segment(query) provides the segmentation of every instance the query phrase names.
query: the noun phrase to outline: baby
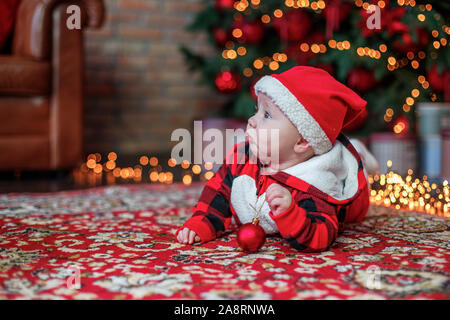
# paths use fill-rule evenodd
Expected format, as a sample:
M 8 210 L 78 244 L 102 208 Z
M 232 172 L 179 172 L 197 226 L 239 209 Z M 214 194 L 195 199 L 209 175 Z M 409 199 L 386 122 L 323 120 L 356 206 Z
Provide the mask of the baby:
M 246 141 L 235 145 L 227 154 L 221 167 L 206 184 L 198 202 L 193 209 L 193 215 L 177 232 L 175 236 L 180 243 L 207 242 L 220 236 L 233 222 L 239 225 L 251 222 L 258 211 L 259 224 L 267 234 L 279 234 L 295 249 L 307 252 L 327 250 L 334 241 L 344 222 L 361 221 L 366 215 L 369 205 L 369 189 L 363 161 L 369 162 L 370 168 L 369 172 L 376 169 L 376 161 L 360 142 L 356 147 L 341 133 L 341 129 L 357 118 L 364 110 L 367 103 L 353 91 L 336 80 L 324 70 L 305 66 L 296 66 L 282 73 L 263 77 L 253 86 L 258 99 L 256 114 L 248 120 Z M 269 134 L 276 131 L 277 135 Z

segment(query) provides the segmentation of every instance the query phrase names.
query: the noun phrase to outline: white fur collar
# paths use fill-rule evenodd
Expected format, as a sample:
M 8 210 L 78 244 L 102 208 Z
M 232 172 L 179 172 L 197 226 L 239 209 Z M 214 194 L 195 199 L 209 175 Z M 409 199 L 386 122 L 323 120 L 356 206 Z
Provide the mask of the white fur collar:
M 331 150 L 321 155 L 317 155 L 308 160 L 281 171 L 285 172 L 302 180 L 312 185 L 323 192 L 338 200 L 343 200 L 351 198 L 358 191 L 358 164 L 353 154 L 337 139 Z
M 259 224 L 267 234 L 272 234 L 278 232 L 276 224 L 269 215 L 270 209 L 265 199 L 265 192 L 258 197 L 256 193 L 257 189 L 256 188 L 255 180 L 251 177 L 247 175 L 242 175 L 235 178 L 232 185 L 230 197 L 231 204 L 237 215 L 241 223 L 243 224 L 252 222 L 255 217 L 255 213 L 250 205 L 254 206 L 257 209 L 261 208 L 259 218 Z
M 338 200 L 344 200 L 352 197 L 357 192 L 358 186 L 358 165 L 355 158 L 348 149 L 343 146 L 341 142 L 336 141 L 332 149 L 324 154 L 316 156 L 306 161 L 283 170 L 282 171 L 299 178 Z M 230 199 L 231 204 L 237 215 L 240 222 L 244 224 L 252 222 L 255 214 L 250 204 L 258 208 L 261 207 L 260 220 L 260 225 L 268 235 L 278 232 L 276 224 L 269 215 L 270 209 L 265 199 L 265 192 L 258 197 L 256 193 L 255 179 L 247 175 L 242 175 L 235 178 L 232 185 Z

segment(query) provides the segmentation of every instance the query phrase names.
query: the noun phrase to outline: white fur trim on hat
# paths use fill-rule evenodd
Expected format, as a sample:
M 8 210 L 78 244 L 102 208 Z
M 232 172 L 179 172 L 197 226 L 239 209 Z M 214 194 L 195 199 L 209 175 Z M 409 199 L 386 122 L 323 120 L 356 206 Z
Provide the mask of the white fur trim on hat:
M 254 88 L 256 95 L 258 91 L 267 94 L 289 119 L 294 125 L 306 141 L 308 141 L 316 154 L 322 154 L 328 151 L 332 148 L 332 144 L 316 120 L 311 116 L 307 110 L 291 91 L 284 86 L 278 79 L 270 76 L 264 76 L 255 84 Z

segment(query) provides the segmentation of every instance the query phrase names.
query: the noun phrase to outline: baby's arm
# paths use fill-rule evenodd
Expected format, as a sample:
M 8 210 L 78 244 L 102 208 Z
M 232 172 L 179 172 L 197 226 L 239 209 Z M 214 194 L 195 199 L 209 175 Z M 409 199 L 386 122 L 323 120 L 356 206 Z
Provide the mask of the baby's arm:
M 192 209 L 193 213 L 192 217 L 185 222 L 183 226 L 177 231 L 176 235 L 177 239 L 181 242 L 178 236 L 179 232 L 183 229 L 183 235 L 182 242 L 185 243 L 186 228 L 194 232 L 198 236 L 197 240 L 201 242 L 206 242 L 212 240 L 217 237 L 227 229 L 231 221 L 231 213 L 229 204 L 230 198 L 230 186 L 227 185 L 224 180 L 226 179 L 228 174 L 227 165 L 223 164 L 215 174 L 205 185 L 197 204 Z M 193 243 L 189 241 L 188 243 Z
M 180 243 L 206 242 L 214 239 L 226 231 L 231 222 L 232 214 L 230 208 L 230 200 L 231 186 L 233 178 L 233 173 L 236 171 L 238 150 L 243 144 L 236 144 L 230 150 L 225 158 L 224 162 L 218 171 L 214 175 L 205 185 L 197 204 L 193 208 L 193 214 L 191 218 L 187 220 L 181 228 L 177 230 L 175 236 Z
M 307 252 L 314 252 L 326 250 L 334 241 L 337 237 L 338 223 L 334 207 L 324 201 L 307 194 L 301 193 L 297 193 L 296 198 L 291 201 L 289 206 L 286 210 L 286 201 L 283 201 L 285 210 L 281 211 L 279 205 L 277 198 L 286 196 L 286 192 L 290 194 L 287 189 L 277 184 L 278 187 L 272 189 L 267 201 L 271 209 L 270 216 L 276 223 L 282 237 L 288 241 L 295 249 Z

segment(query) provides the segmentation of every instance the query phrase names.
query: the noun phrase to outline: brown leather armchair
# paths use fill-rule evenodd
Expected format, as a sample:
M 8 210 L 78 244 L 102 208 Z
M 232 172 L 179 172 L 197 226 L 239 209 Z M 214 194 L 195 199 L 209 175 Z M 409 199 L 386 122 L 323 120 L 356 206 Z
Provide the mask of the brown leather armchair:
M 13 36 L 12 55 L 0 55 L 0 170 L 44 170 L 67 169 L 78 165 L 82 160 L 83 137 L 82 133 L 83 125 L 83 28 L 88 27 L 101 27 L 104 15 L 104 5 L 102 0 L 23 0 L 18 10 Z M 74 4 L 81 9 L 82 28 L 70 30 L 65 23 L 72 13 L 67 13 L 67 7 Z

